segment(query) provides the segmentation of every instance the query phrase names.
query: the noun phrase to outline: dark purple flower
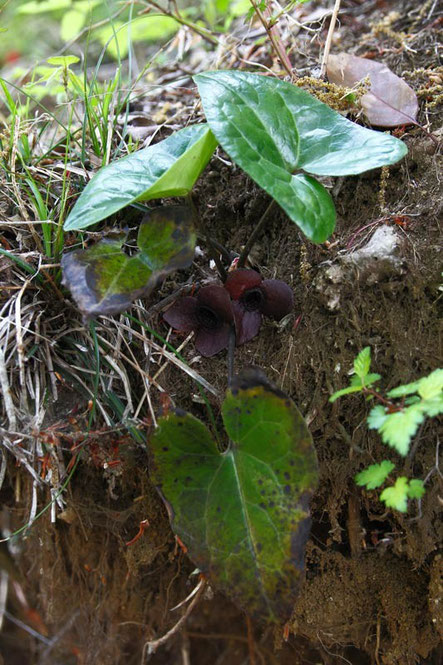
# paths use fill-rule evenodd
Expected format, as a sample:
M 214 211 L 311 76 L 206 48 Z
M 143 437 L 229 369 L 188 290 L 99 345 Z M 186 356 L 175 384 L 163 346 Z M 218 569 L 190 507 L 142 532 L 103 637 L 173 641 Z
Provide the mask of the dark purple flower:
M 231 325 L 234 319 L 231 302 L 228 292 L 221 285 L 210 285 L 200 288 L 195 297 L 184 297 L 180 299 L 165 312 L 163 316 L 164 320 L 176 330 L 184 332 L 195 331 L 195 347 L 206 358 L 214 355 L 228 346 Z
M 293 292 L 285 282 L 278 280 L 264 280 L 255 270 L 239 269 L 229 275 L 224 285 L 231 298 L 235 317 L 237 344 L 242 344 L 250 340 L 258 334 L 263 315 L 279 320 L 291 311 L 293 306 Z

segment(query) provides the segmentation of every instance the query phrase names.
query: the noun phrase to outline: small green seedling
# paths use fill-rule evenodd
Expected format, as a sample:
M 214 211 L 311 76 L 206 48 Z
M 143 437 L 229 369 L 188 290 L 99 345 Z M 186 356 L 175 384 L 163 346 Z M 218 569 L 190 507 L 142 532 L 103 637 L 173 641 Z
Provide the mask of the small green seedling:
M 430 374 L 410 384 L 400 386 L 390 391 L 384 396 L 374 389 L 373 385 L 380 380 L 381 376 L 370 372 L 371 358 L 371 347 L 366 347 L 359 353 L 354 362 L 353 375 L 350 382 L 350 386 L 334 393 L 330 398 L 331 403 L 345 395 L 357 392 L 362 393 L 369 398 L 377 400 L 381 403 L 373 407 L 367 419 L 369 429 L 376 429 L 382 437 L 382 441 L 404 457 L 409 453 L 411 442 L 419 427 L 426 419 L 443 413 L 443 369 L 436 369 Z M 380 499 L 387 507 L 391 507 L 401 512 L 406 512 L 408 499 L 420 499 L 425 493 L 424 482 L 419 479 L 412 479 L 402 476 L 396 479 L 394 485 L 385 488 L 380 495 Z M 382 487 L 395 467 L 394 463 L 384 459 L 380 464 L 373 464 L 356 475 L 355 480 L 358 485 L 370 490 Z
M 408 152 L 405 144 L 389 135 L 358 126 L 296 86 L 278 79 L 250 73 L 227 71 L 198 74 L 195 78 L 208 122 L 182 129 L 157 144 L 133 153 L 102 168 L 86 186 L 64 224 L 64 231 L 83 230 L 133 203 L 161 198 L 188 195 L 219 143 L 230 157 L 274 199 L 309 239 L 317 243 L 324 242 L 335 229 L 335 209 L 329 193 L 314 176 L 340 176 L 360 173 L 366 170 L 395 163 Z

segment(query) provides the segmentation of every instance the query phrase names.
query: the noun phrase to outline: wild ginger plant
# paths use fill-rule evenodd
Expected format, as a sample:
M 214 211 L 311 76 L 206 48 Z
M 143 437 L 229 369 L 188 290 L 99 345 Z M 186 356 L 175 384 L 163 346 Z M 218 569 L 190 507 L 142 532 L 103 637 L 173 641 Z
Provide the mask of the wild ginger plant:
M 324 242 L 335 229 L 335 211 L 333 201 L 326 189 L 314 176 L 334 176 L 355 175 L 374 168 L 395 163 L 407 153 L 406 145 L 394 137 L 362 127 L 348 120 L 300 88 L 284 81 L 256 74 L 233 71 L 217 71 L 199 74 L 194 77 L 202 100 L 207 122 L 184 128 L 156 144 L 135 152 L 100 169 L 82 192 L 64 224 L 64 231 L 81 231 L 99 222 L 129 205 L 155 199 L 188 195 L 219 144 L 226 151 L 230 158 L 264 189 L 310 240 L 316 243 Z M 66 282 L 86 318 L 109 310 L 109 301 L 121 301 L 120 311 L 128 306 L 132 292 L 142 293 L 139 282 L 135 290 L 131 282 L 131 266 L 122 259 L 123 250 L 116 248 L 104 260 L 100 251 L 100 266 L 95 261 L 96 247 L 66 254 L 62 262 Z M 155 281 L 150 274 L 146 284 L 145 295 L 150 291 Z M 71 277 L 73 262 L 80 268 Z M 267 220 L 265 214 L 258 224 L 259 229 Z M 142 248 L 138 257 L 143 261 L 145 252 Z M 171 254 L 165 261 L 169 265 L 173 258 Z
M 197 351 L 207 357 L 228 348 L 228 391 L 221 407 L 224 430 L 221 434 L 180 409 L 172 409 L 158 419 L 158 428 L 148 442 L 151 458 L 151 476 L 165 502 L 173 529 L 198 568 L 254 618 L 279 623 L 289 620 L 302 575 L 305 548 L 310 526 L 310 498 L 316 486 L 318 473 L 315 451 L 307 426 L 292 400 L 270 382 L 258 367 L 233 374 L 235 345 L 246 343 L 258 334 L 263 315 L 280 320 L 291 312 L 294 298 L 290 287 L 279 280 L 264 280 L 256 271 L 244 269 L 247 253 L 266 220 L 270 205 L 251 234 L 233 272 L 219 271 L 222 279 L 176 301 L 163 316 L 176 329 L 195 333 Z M 276 79 L 242 72 L 217 72 L 199 74 L 195 78 L 208 122 L 184 128 L 160 142 L 103 167 L 85 188 L 64 224 L 65 231 L 82 231 L 129 205 L 160 198 L 188 196 L 218 145 L 273 198 L 312 242 L 324 242 L 335 229 L 335 209 L 329 193 L 314 176 L 355 174 L 398 161 L 408 150 L 398 139 L 355 125 L 298 87 Z M 136 253 L 129 257 L 123 250 L 124 238 L 106 238 L 92 247 L 67 253 L 62 260 L 64 278 L 85 318 L 125 310 L 134 299 L 150 293 L 160 279 L 173 270 L 190 266 L 196 241 L 194 210 L 170 205 L 147 213 L 139 230 Z

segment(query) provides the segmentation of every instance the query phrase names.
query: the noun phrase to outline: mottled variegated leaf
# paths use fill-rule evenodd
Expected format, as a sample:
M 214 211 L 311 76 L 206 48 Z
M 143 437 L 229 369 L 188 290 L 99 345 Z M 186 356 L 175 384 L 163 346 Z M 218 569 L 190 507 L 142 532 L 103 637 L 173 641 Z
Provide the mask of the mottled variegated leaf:
M 304 420 L 292 400 L 269 383 L 261 370 L 251 369 L 240 374 L 228 392 L 222 407 L 223 420 L 230 443 L 224 452 L 220 451 L 213 436 L 202 422 L 186 412 L 175 411 L 159 420 L 159 428 L 149 441 L 153 458 L 152 479 L 159 489 L 168 507 L 173 529 L 187 547 L 191 560 L 209 577 L 211 582 L 253 617 L 275 622 L 283 622 L 289 618 L 303 575 L 305 546 L 310 529 L 309 501 L 317 482 L 317 463 L 311 437 Z
M 175 270 L 187 267 L 193 260 L 196 238 L 192 228 L 190 209 L 182 206 L 167 206 L 150 211 L 144 218 L 139 229 L 137 244 L 139 251 L 131 257 L 122 250 L 123 239 L 104 239 L 88 249 L 75 251 L 65 254 L 62 259 L 63 282 L 70 290 L 79 308 L 87 318 L 103 314 L 115 314 L 129 307 L 134 299 L 147 295 L 163 276 Z

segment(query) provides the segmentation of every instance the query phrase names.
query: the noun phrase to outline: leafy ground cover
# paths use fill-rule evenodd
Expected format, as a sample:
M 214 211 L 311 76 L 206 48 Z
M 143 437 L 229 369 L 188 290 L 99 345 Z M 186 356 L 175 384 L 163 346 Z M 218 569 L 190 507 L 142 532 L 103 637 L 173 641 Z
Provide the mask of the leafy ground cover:
M 6 5 L 2 27 L 33 25 L 37 33 L 50 35 L 38 43 L 39 65 L 29 59 L 32 46 L 22 38 L 2 44 L 0 251 L 1 288 L 0 375 L 2 388 L 1 517 L 0 652 L 5 663 L 191 663 L 195 665 L 257 663 L 431 664 L 439 662 L 441 627 L 441 480 L 436 420 L 422 421 L 405 457 L 394 450 L 388 460 L 381 436 L 365 426 L 373 404 L 351 394 L 331 404 L 330 395 L 348 385 L 355 356 L 366 347 L 373 349 L 371 371 L 382 377 L 377 386 L 384 396 L 431 373 L 439 365 L 437 309 L 442 297 L 438 255 L 441 196 L 438 177 L 439 127 L 442 75 L 436 59 L 436 31 L 441 20 L 435 3 L 342 1 L 331 49 L 381 61 L 414 89 L 420 102 L 416 123 L 390 130 L 408 146 L 408 156 L 392 166 L 350 176 L 317 167 L 318 186 L 332 199 L 338 217 L 329 241 L 313 245 L 277 205 L 273 207 L 249 256 L 248 267 L 259 269 L 265 285 L 282 279 L 294 291 L 294 309 L 278 321 L 253 311 L 258 327 L 236 351 L 235 369 L 253 364 L 263 368 L 270 382 L 252 390 L 266 393 L 272 383 L 292 399 L 282 410 L 298 407 L 309 427 L 319 464 L 319 480 L 311 501 L 312 531 L 306 546 L 305 577 L 298 594 L 299 569 L 287 568 L 288 554 L 273 552 L 271 568 L 285 570 L 285 603 L 294 607 L 284 642 L 281 628 L 260 620 L 249 622 L 239 607 L 252 592 L 246 574 L 233 585 L 215 545 L 226 525 L 216 519 L 217 504 L 234 513 L 241 504 L 231 477 L 243 458 L 241 446 L 222 458 L 211 437 L 225 428 L 237 442 L 235 409 L 248 408 L 250 385 L 239 397 L 227 392 L 226 350 L 210 358 L 201 357 L 190 333 L 169 327 L 162 314 L 182 297 L 198 301 L 199 288 L 216 280 L 213 255 L 226 271 L 268 208 L 272 191 L 238 155 L 218 148 L 194 189 L 193 204 L 201 222 L 195 231 L 198 252 L 166 267 L 154 294 L 131 293 L 132 307 L 115 316 L 112 308 L 87 323 L 62 282 L 62 257 L 76 255 L 90 294 L 98 287 L 83 259 L 93 246 L 107 246 L 118 258 L 121 282 L 129 261 L 141 268 L 140 289 L 158 268 L 146 252 L 146 204 L 136 200 L 143 191 L 150 200 L 152 182 L 142 170 L 124 209 L 99 211 L 99 224 L 83 226 L 85 209 L 72 226 L 62 227 L 94 172 L 130 154 L 141 155 L 162 140 L 202 131 L 193 127 L 219 111 L 200 101 L 192 76 L 207 86 L 207 70 L 231 69 L 272 74 L 283 80 L 292 66 L 296 84 L 334 109 L 355 117 L 364 106 L 365 86 L 352 89 L 317 79 L 333 3 L 290 3 L 274 10 L 275 29 L 264 30 L 266 2 L 248 17 L 245 3 L 206 2 L 203 10 L 180 2 L 180 21 L 166 17 L 167 25 L 138 13 L 156 2 L 113 6 L 113 23 L 101 4 L 76 2 L 20 3 L 20 12 Z M 182 464 L 178 448 L 171 449 L 167 427 L 178 428 L 181 417 L 192 428 L 210 428 L 211 459 L 198 479 L 212 484 L 211 468 L 226 469 L 226 497 L 221 486 L 214 494 L 214 528 L 200 552 L 186 551 L 186 535 L 203 524 L 188 525 L 187 495 L 193 495 L 192 474 L 184 473 L 183 505 L 165 468 Z M 410 501 L 404 514 L 379 501 L 379 492 L 356 486 L 354 477 L 376 466 L 392 495 L 399 480 L 416 479 L 426 491 Z M 217 570 L 212 589 L 193 575 L 192 558 Z M 178 633 L 154 650 L 155 641 L 175 625 L 184 612 L 183 600 L 193 593 L 186 606 L 192 610 Z M 282 516 L 281 539 L 289 553 L 296 505 Z M 266 485 L 292 504 L 284 488 L 298 482 L 289 463 L 280 469 L 291 481 Z M 166 483 L 164 495 L 176 513 L 178 540 L 173 535 L 165 506 L 153 485 Z M 198 148 L 208 159 L 215 145 L 199 134 Z M 254 477 L 262 460 L 249 458 L 245 474 Z M 192 415 L 171 415 L 168 427 L 161 418 L 177 407 Z M 244 310 L 264 294 L 258 286 Z M 102 188 L 118 189 L 119 182 L 105 179 Z M 247 553 L 239 551 L 240 564 L 247 569 Z M 388 478 L 395 462 L 397 483 Z M 147 204 L 158 215 L 160 201 Z M 155 434 L 149 457 L 145 443 Z M 67 48 L 60 54 L 59 30 Z M 166 188 L 156 194 L 183 194 Z M 306 502 L 296 520 L 306 518 Z M 253 599 L 259 608 L 265 596 Z

